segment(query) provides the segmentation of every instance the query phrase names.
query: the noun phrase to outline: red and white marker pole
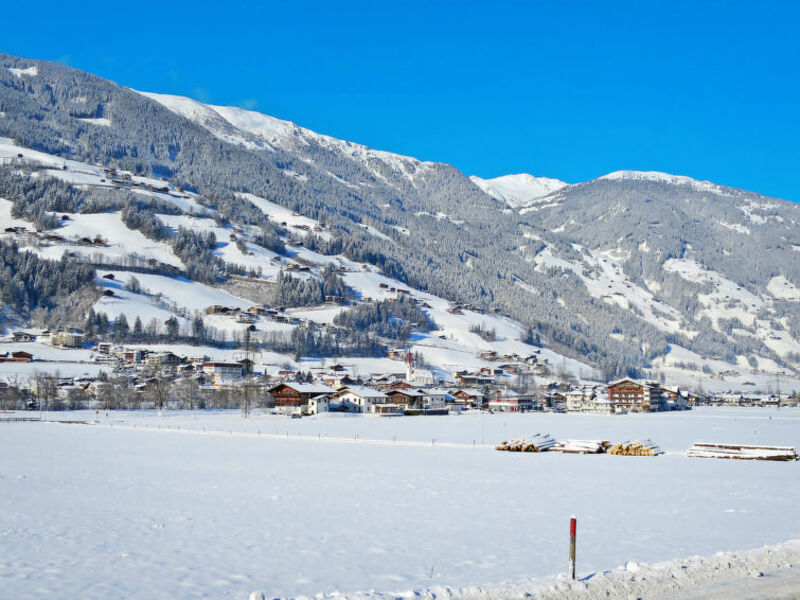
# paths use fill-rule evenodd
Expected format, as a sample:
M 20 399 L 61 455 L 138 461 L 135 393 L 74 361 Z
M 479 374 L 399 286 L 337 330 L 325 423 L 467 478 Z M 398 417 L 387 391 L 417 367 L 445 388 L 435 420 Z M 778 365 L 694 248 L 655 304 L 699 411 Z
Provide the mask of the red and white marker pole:
M 570 578 L 574 580 L 576 578 L 575 574 L 576 560 L 576 540 L 577 520 L 573 515 L 570 519 L 570 553 L 569 568 Z

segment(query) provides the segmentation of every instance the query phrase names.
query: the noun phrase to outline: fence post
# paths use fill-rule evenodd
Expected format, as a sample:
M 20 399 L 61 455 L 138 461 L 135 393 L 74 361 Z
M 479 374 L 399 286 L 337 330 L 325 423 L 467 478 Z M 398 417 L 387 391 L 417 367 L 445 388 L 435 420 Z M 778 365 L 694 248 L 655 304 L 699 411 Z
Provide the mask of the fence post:
M 573 515 L 570 519 L 570 557 L 569 564 L 570 578 L 574 580 L 575 579 L 576 557 L 576 534 L 577 524 L 576 519 Z

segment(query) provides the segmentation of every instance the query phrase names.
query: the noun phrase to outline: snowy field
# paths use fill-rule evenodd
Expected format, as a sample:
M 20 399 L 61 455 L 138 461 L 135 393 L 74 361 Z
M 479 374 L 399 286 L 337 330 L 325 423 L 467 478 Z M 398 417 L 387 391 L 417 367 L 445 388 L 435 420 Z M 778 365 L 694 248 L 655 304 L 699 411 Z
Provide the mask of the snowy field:
M 534 578 L 549 578 L 565 572 L 569 514 L 579 519 L 578 571 L 586 575 L 635 561 L 648 563 L 773 544 L 800 537 L 800 464 L 688 459 L 682 453 L 695 441 L 732 441 L 800 446 L 800 409 L 700 409 L 690 413 L 607 417 L 540 414 L 393 418 L 332 416 L 296 420 L 257 413 L 246 422 L 234 411 L 207 412 L 57 413 L 57 419 L 98 421 L 94 424 L 0 423 L 5 460 L 0 461 L 0 589 L 6 597 L 245 598 L 256 589 L 269 597 L 364 592 L 389 595 L 435 587 L 514 586 Z M 489 444 L 541 430 L 562 438 L 653 439 L 669 452 L 662 457 L 633 457 L 514 454 L 494 452 Z

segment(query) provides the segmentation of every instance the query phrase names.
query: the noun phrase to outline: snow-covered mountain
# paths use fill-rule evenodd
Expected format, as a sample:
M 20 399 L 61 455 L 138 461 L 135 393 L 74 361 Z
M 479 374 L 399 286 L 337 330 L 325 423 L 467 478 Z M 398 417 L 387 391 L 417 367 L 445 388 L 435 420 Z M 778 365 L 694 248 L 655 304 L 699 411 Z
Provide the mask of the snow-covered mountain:
M 280 235 L 290 251 L 262 260 L 246 238 L 243 252 L 233 243 L 216 250 L 227 261 L 271 273 L 308 252 L 370 266 L 396 283 L 439 297 L 508 315 L 563 353 L 617 374 L 651 367 L 693 378 L 721 371 L 736 371 L 739 384 L 800 369 L 800 207 L 793 203 L 682 176 L 651 172 L 620 171 L 576 185 L 523 174 L 487 179 L 466 176 L 453 166 L 421 161 L 326 136 L 276 118 L 237 108 L 208 106 L 191 99 L 135 92 L 60 65 L 0 55 L 0 134 L 12 138 L 17 147 L 34 148 L 53 157 L 46 171 L 51 176 L 71 160 L 130 172 L 135 177 L 164 178 L 170 187 L 195 195 L 181 198 L 183 214 L 157 217 L 174 229 L 181 223 L 211 229 L 211 221 L 182 223 L 207 211 L 232 227 L 286 228 Z M 73 228 L 108 219 L 77 213 Z M 35 200 L 37 208 L 49 206 L 44 198 Z M 140 248 L 155 257 L 158 248 Z
M 372 149 L 366 146 L 320 134 L 287 121 L 257 112 L 236 107 L 207 105 L 186 97 L 143 92 L 143 95 L 157 102 L 170 110 L 199 124 L 224 141 L 240 145 L 249 149 L 273 151 L 277 149 L 293 153 L 313 167 L 319 159 L 319 149 L 355 161 L 365 168 L 373 177 L 385 183 L 389 183 L 388 173 L 406 179 L 412 184 L 434 163 L 427 163 L 414 158 Z M 345 181 L 342 177 L 326 168 L 319 167 L 321 172 L 355 189 L 369 184 L 370 180 Z M 289 176 L 302 177 L 293 171 L 287 170 Z
M 469 178 L 483 191 L 493 197 L 508 204 L 511 208 L 524 208 L 538 201 L 542 198 L 569 185 L 561 180 L 545 177 L 538 177 L 524 173 L 501 176 L 490 179 L 485 179 L 475 176 Z

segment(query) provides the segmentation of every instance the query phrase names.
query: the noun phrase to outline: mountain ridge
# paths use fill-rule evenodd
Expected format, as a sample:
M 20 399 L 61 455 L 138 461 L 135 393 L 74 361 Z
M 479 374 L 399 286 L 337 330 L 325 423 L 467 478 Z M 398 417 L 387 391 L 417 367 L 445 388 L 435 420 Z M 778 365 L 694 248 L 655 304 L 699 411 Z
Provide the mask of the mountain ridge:
M 550 343 L 614 373 L 666 364 L 672 348 L 682 347 L 700 357 L 722 357 L 734 364 L 774 364 L 776 369 L 796 369 L 800 355 L 800 320 L 794 294 L 787 286 L 800 287 L 796 257 L 800 247 L 798 206 L 790 202 L 689 178 L 653 172 L 618 171 L 589 181 L 562 186 L 513 209 L 506 200 L 487 193 L 455 167 L 374 150 L 241 109 L 218 107 L 219 113 L 191 99 L 182 102 L 198 111 L 193 121 L 144 95 L 60 65 L 0 54 L 0 133 L 28 146 L 149 176 L 162 175 L 175 185 L 199 193 L 198 201 L 236 223 L 271 227 L 247 197 L 248 193 L 327 224 L 328 238 L 309 237 L 305 243 L 322 252 L 343 252 L 352 259 L 366 260 L 407 285 L 458 301 L 498 310 L 526 324 Z M 757 306 L 738 297 L 737 286 L 759 299 Z M 715 287 L 732 293 L 716 296 Z

